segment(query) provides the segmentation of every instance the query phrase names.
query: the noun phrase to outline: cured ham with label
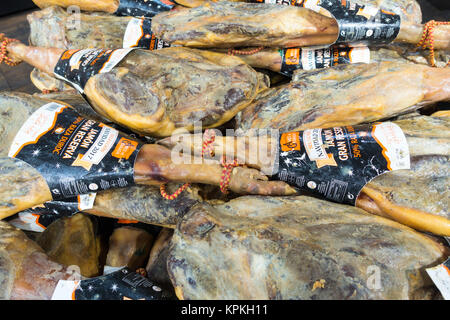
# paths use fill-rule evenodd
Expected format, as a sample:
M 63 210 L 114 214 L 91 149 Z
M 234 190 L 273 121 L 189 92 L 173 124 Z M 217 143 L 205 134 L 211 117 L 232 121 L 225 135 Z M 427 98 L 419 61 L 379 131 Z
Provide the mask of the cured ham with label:
M 173 163 L 170 150 L 157 144 L 145 144 L 140 150 L 134 164 L 134 180 L 136 184 L 159 186 L 169 182 L 187 183 L 186 182 L 220 185 L 222 177 L 223 168 L 219 161 L 206 163 L 192 161 L 188 164 L 182 163 Z M 53 199 L 46 181 L 38 171 L 21 160 L 4 157 L 0 159 L 2 170 L 0 174 L 0 192 L 2 199 L 0 206 L 0 219 L 4 218 Z M 3 129 L 2 134 L 2 141 L 12 141 L 23 124 L 27 119 L 24 115 L 30 114 L 48 102 L 25 94 L 2 93 L 0 108 L 3 116 L 0 123 Z M 238 193 L 265 194 L 280 195 L 296 193 L 293 189 L 283 182 L 277 181 L 268 181 L 267 177 L 257 170 L 245 167 L 235 167 L 230 174 L 229 190 Z M 142 202 L 119 205 L 112 212 L 133 212 L 134 205 L 146 207 L 153 203 L 145 198 L 153 191 L 138 190 L 142 198 Z M 167 211 L 162 211 L 154 217 L 143 218 L 145 223 L 153 220 L 160 225 L 173 224 L 173 216 L 166 217 Z M 106 194 L 104 200 L 108 200 L 104 206 L 105 210 L 98 212 L 108 212 L 116 202 L 110 200 L 115 197 L 114 194 Z M 159 200 L 155 198 L 155 204 L 164 199 L 159 196 Z M 134 215 L 145 215 L 144 211 L 140 211 Z M 178 204 L 191 200 L 184 198 Z M 178 212 L 173 205 L 171 212 Z M 126 188 L 124 193 L 134 191 Z M 155 217 L 164 217 L 163 222 Z M 7 148 L 5 143 L 2 147 Z M 128 216 L 122 218 L 132 218 Z M 5 150 L 1 153 L 5 154 Z
M 169 135 L 176 129 L 193 130 L 195 123 L 200 123 L 205 127 L 217 127 L 230 120 L 253 100 L 256 94 L 267 87 L 266 78 L 252 69 L 239 58 L 213 52 L 179 47 L 151 51 L 138 49 L 131 52 L 109 72 L 99 73 L 89 78 L 84 86 L 84 93 L 96 111 L 116 123 L 141 134 L 163 137 Z M 18 42 L 12 42 L 7 45 L 7 51 L 14 61 L 22 60 L 53 76 L 57 64 L 64 51 L 63 49 L 35 47 L 26 46 Z
M 400 120 L 394 122 L 402 129 L 406 137 L 411 159 L 411 170 L 400 170 L 388 172 L 377 177 L 364 186 L 357 199 L 356 206 L 374 214 L 389 218 L 418 230 L 431 232 L 439 235 L 450 236 L 450 220 L 448 202 L 448 192 L 441 189 L 450 183 L 449 175 L 450 139 L 447 129 L 450 123 L 448 117 L 440 117 L 418 116 Z M 242 138 L 222 137 L 216 137 L 214 144 L 214 153 L 218 156 L 227 155 L 232 149 L 241 162 L 249 161 L 249 158 L 245 158 L 251 150 L 259 150 L 259 144 L 266 144 L 269 151 L 273 144 L 272 136 L 246 137 Z M 192 150 L 194 154 L 199 154 L 202 147 L 193 142 L 192 136 L 180 135 L 165 140 L 160 143 L 169 146 L 182 146 L 184 150 Z M 261 168 L 268 165 L 257 159 L 259 162 L 254 161 L 249 164 L 257 168 Z M 329 128 L 333 126 L 332 119 L 329 123 L 324 123 L 322 128 Z M 274 143 L 278 146 L 278 140 Z M 422 195 L 426 193 L 426 198 Z
M 194 8 L 180 8 L 174 11 L 159 13 L 153 20 L 153 31 L 157 37 L 172 44 L 194 47 L 213 48 L 252 47 L 279 47 L 284 48 L 323 45 L 332 45 L 338 37 L 339 26 L 335 19 L 303 7 L 233 2 L 221 1 L 223 2 L 206 2 L 202 5 Z M 417 44 L 421 41 L 424 26 L 417 21 L 413 22 L 402 20 L 399 32 L 394 41 Z M 434 31 L 434 48 L 439 49 L 450 48 L 449 25 L 438 25 Z

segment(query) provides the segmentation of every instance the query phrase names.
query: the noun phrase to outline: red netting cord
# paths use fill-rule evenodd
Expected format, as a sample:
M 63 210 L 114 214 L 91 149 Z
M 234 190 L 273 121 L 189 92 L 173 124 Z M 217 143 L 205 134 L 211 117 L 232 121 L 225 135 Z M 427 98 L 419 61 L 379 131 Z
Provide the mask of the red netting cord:
M 421 39 L 417 45 L 418 47 L 422 47 L 422 49 L 427 49 L 427 47 L 430 51 L 429 56 L 431 65 L 434 67 L 436 66 L 435 62 L 434 41 L 434 34 L 433 36 L 434 28 L 438 25 L 450 25 L 450 22 L 438 21 L 432 20 L 428 22 L 424 25 L 424 27 L 423 34 Z M 446 67 L 450 64 L 450 60 L 446 63 Z

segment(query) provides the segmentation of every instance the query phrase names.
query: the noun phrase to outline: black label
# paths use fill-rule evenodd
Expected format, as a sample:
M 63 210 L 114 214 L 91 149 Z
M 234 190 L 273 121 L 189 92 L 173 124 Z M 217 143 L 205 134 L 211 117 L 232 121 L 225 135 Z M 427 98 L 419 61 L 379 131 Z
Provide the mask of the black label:
M 58 200 L 108 189 L 126 187 L 134 184 L 134 162 L 143 143 L 130 139 L 115 129 L 105 124 L 83 118 L 74 110 L 66 106 L 56 103 L 49 103 L 36 111 L 25 123 L 19 131 L 14 140 L 10 150 L 9 156 L 23 160 L 38 170 L 46 180 L 54 200 Z
M 115 14 L 121 16 L 146 17 L 152 17 L 161 12 L 168 11 L 172 9 L 176 5 L 171 1 L 167 0 L 120 0 L 119 6 Z
M 384 10 L 359 4 L 344 0 L 322 0 L 319 5 L 330 12 L 334 17 L 338 23 L 339 27 L 339 36 L 335 43 L 353 43 L 378 44 L 386 44 L 392 42 L 398 35 L 400 28 L 400 16 Z
M 325 9 L 327 13 L 331 14 L 337 21 L 339 28 L 339 34 L 335 43 L 342 43 L 381 44 L 386 44 L 392 42 L 398 35 L 400 28 L 401 19 L 399 15 L 385 10 L 370 6 L 357 4 L 356 2 L 345 0 L 310 0 L 253 0 L 252 2 L 280 4 L 281 5 L 293 5 L 308 8 L 322 14 L 321 8 Z
M 54 72 L 55 76 L 60 79 L 66 81 L 81 93 L 83 93 L 85 85 L 90 78 L 96 74 L 111 71 L 132 49 L 120 49 L 114 50 L 98 49 L 68 50 L 63 53 L 55 67 Z
M 370 125 L 338 127 L 327 129 L 313 129 L 300 132 L 283 133 L 280 139 L 279 164 L 278 179 L 284 181 L 301 190 L 307 191 L 322 198 L 340 203 L 354 204 L 362 188 L 374 178 L 388 171 L 402 169 L 409 169 L 410 163 L 408 146 L 402 130 L 395 124 L 387 122 Z
M 341 64 L 360 63 L 358 62 L 369 63 L 370 61 L 370 50 L 366 47 L 347 47 L 334 46 L 320 49 L 298 48 L 288 48 L 279 50 L 282 60 L 280 72 L 285 75 L 291 77 L 294 71 L 298 69 L 310 70 L 317 69 L 326 68 Z
M 123 48 L 130 48 L 137 47 L 152 50 L 156 50 L 168 47 L 170 47 L 170 44 L 156 38 L 152 31 L 151 19 L 139 18 L 141 19 L 135 18 L 129 21 L 124 37 L 123 44 Z
M 80 281 L 79 285 L 75 291 L 74 296 L 75 300 L 161 300 L 162 292 L 160 288 L 141 275 L 126 268 L 120 270 L 106 275 L 90 279 Z

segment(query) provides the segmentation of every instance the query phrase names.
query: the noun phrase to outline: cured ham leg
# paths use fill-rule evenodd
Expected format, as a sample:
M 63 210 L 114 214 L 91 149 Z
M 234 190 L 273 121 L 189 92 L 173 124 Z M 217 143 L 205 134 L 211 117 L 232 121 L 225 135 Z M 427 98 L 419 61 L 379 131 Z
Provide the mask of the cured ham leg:
M 367 184 L 362 190 L 355 205 L 374 214 L 389 218 L 418 230 L 432 232 L 439 235 L 450 236 L 450 222 L 448 196 L 448 191 L 441 189 L 450 183 L 448 162 L 450 157 L 450 137 L 448 133 L 449 119 L 445 117 L 439 118 L 423 116 L 395 121 L 405 133 L 410 150 L 411 162 L 411 170 L 404 170 L 392 171 L 379 176 Z M 217 136 L 214 143 L 214 153 L 218 156 L 234 153 L 241 162 L 258 168 L 267 167 L 268 163 L 263 159 L 252 159 L 248 156 L 261 147 L 257 144 L 266 144 L 269 151 L 272 147 L 273 142 L 270 136 L 234 138 Z M 191 136 L 177 136 L 171 140 L 166 139 L 160 143 L 170 146 L 176 146 L 187 151 L 191 150 L 195 153 L 201 153 L 201 149 Z M 324 128 L 333 127 L 332 122 L 324 124 Z M 278 140 L 275 143 L 278 147 Z
M 183 183 L 187 182 L 220 185 L 223 168 L 219 162 L 202 163 L 201 159 L 195 164 L 173 163 L 171 151 L 163 146 L 148 144 L 142 147 L 137 157 L 134 167 L 134 180 L 138 184 L 158 186 L 168 182 L 178 182 Z M 36 170 L 20 160 L 8 158 L 0 158 L 0 192 L 2 199 L 0 206 L 0 220 L 16 213 L 51 200 L 52 196 L 44 179 Z M 5 116 L 1 118 L 0 123 L 5 130 L 2 133 L 2 141 L 11 143 L 26 118 L 24 114 L 30 113 L 48 102 L 37 99 L 24 94 L 11 94 L 3 93 L 1 96 L 4 103 L 0 104 L 0 108 Z M 296 193 L 287 184 L 277 181 L 266 181 L 269 179 L 257 170 L 245 167 L 238 167 L 233 169 L 229 186 L 229 190 L 239 193 L 283 195 Z M 170 219 L 163 221 L 159 224 L 166 224 Z M 6 147 L 3 152 L 8 152 Z
M 408 112 L 438 101 L 450 101 L 450 68 L 433 68 L 428 66 L 395 62 L 382 62 L 373 64 L 343 65 L 339 67 L 317 70 L 295 72 L 292 81 L 288 84 L 267 90 L 258 97 L 253 103 L 237 116 L 237 129 L 243 130 L 272 128 L 279 129 L 283 132 L 316 128 L 359 124 L 376 121 Z
M 96 111 L 114 122 L 143 134 L 157 136 L 167 136 L 177 129 L 193 130 L 195 123 L 200 123 L 205 127 L 217 127 L 228 121 L 251 102 L 259 91 L 267 87 L 266 79 L 238 58 L 218 53 L 178 47 L 154 51 L 138 50 L 131 51 L 111 72 L 100 73 L 90 78 L 84 88 L 85 94 Z M 51 75 L 64 49 L 29 47 L 15 41 L 7 46 L 8 53 L 14 60 L 22 60 Z
M 205 204 L 195 206 L 179 225 L 174 234 L 168 262 L 168 271 L 179 299 L 301 299 L 432 299 L 436 294 L 435 288 L 423 268 L 436 265 L 447 258 L 443 248 L 432 240 L 396 222 L 368 214 L 360 209 L 306 197 L 249 197 L 237 198 L 223 205 L 210 206 Z
M 36 243 L 32 241 L 21 231 L 13 227 L 6 222 L 0 221 L 0 300 L 50 300 L 59 280 L 76 279 L 81 279 L 81 275 L 77 274 L 73 271 L 62 265 L 52 261 Z
M 235 3 L 223 1 L 224 2 L 207 2 L 203 5 L 195 8 L 181 8 L 177 10 L 158 14 L 153 20 L 153 30 L 156 36 L 170 43 L 186 46 L 210 48 L 214 47 L 223 48 L 258 46 L 271 47 L 299 47 L 319 45 L 332 45 L 338 37 L 338 26 L 334 18 L 328 17 L 302 7 L 273 5 L 269 4 Z M 423 25 L 405 21 L 401 24 L 399 33 L 394 42 L 420 43 L 423 31 Z M 436 49 L 450 48 L 449 25 L 436 26 L 434 33 L 434 45 Z
M 357 3 L 361 5 L 368 5 L 373 7 L 380 8 L 393 12 L 401 16 L 402 21 L 407 21 L 416 23 L 420 24 L 422 21 L 422 14 L 420 6 L 415 0 L 356 0 L 351 3 Z M 177 0 L 176 2 L 186 7 L 197 7 L 202 5 L 209 1 L 206 0 Z M 288 1 L 288 4 L 284 1 L 279 1 L 282 3 L 275 3 L 278 5 L 292 5 L 296 6 L 298 2 L 299 6 L 303 1 Z M 261 1 L 255 0 L 234 0 L 233 2 L 263 3 L 270 2 L 266 0 Z M 212 0 L 212 2 L 220 2 L 226 0 Z

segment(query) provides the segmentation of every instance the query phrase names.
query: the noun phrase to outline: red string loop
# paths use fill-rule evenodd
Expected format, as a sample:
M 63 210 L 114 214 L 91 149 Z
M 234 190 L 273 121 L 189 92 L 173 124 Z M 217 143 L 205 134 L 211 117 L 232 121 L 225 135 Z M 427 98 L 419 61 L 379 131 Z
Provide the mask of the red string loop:
M 7 38 L 5 37 L 1 43 L 0 48 L 0 65 L 2 62 L 12 67 L 16 66 L 22 62 L 23 61 L 15 61 L 12 59 L 8 57 L 7 48 L 6 50 L 7 45 L 13 42 L 18 42 L 18 40 L 17 39 L 13 39 Z M 0 34 L 0 36 L 2 35 L 4 34 Z
M 256 53 L 259 52 L 265 48 L 263 47 L 257 47 L 259 48 L 251 49 L 246 51 L 242 50 L 231 49 L 228 51 L 228 55 L 234 56 L 235 55 L 251 55 Z
M 433 33 L 436 26 L 439 25 L 450 25 L 450 22 L 439 21 L 431 20 L 424 25 L 424 28 L 421 40 L 419 42 L 416 47 L 421 47 L 422 49 L 426 49 L 428 48 L 430 50 L 429 55 L 430 62 L 433 67 L 436 67 L 435 61 L 434 42 L 434 37 Z M 446 63 L 446 67 L 450 64 L 450 60 Z
M 239 166 L 239 165 L 236 159 L 231 162 L 227 162 L 226 156 L 222 156 L 221 165 L 224 167 L 222 173 L 220 185 L 220 189 L 222 193 L 227 194 L 232 172 L 235 167 Z M 204 158 L 207 152 L 212 158 L 214 155 L 214 150 L 213 145 L 215 141 L 215 134 L 214 130 L 207 129 L 203 135 L 202 152 L 202 158 Z M 174 200 L 185 190 L 191 185 L 186 183 L 175 191 L 173 194 L 169 195 L 166 191 L 166 185 L 161 185 L 160 190 L 161 194 L 165 199 L 170 200 Z

